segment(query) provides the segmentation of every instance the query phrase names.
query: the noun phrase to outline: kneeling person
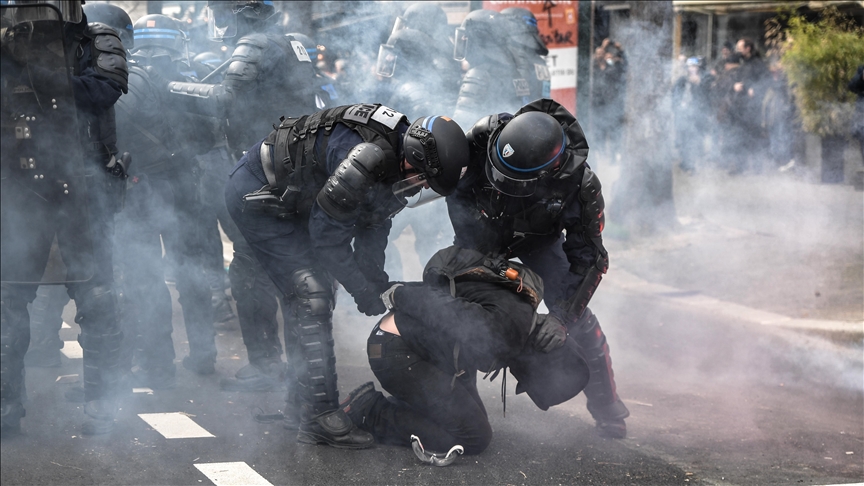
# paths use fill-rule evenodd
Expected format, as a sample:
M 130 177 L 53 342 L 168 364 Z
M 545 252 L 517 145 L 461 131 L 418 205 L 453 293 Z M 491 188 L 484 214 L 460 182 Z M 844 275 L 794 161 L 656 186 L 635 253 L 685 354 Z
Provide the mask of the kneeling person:
M 517 393 L 526 391 L 540 408 L 547 409 L 578 394 L 587 383 L 588 371 L 573 342 L 564 333 L 546 338 L 541 349 L 535 350 L 530 343 L 539 334 L 547 333 L 546 316 L 534 314 L 543 296 L 543 281 L 527 267 L 502 259 L 491 258 L 473 250 L 451 247 L 440 251 L 431 259 L 424 272 L 424 282 L 395 284 L 381 297 L 393 311 L 372 330 L 367 349 L 371 368 L 382 385 L 393 397 L 387 398 L 369 382 L 352 392 L 342 408 L 358 427 L 371 433 L 379 442 L 414 447 L 416 453 L 419 444 L 410 444 L 416 436 L 428 450 L 447 452 L 459 445 L 469 455 L 482 453 L 491 441 L 492 432 L 485 409 L 476 387 L 476 371 L 496 374 L 508 365 L 519 382 Z M 550 330 L 561 329 L 556 320 Z

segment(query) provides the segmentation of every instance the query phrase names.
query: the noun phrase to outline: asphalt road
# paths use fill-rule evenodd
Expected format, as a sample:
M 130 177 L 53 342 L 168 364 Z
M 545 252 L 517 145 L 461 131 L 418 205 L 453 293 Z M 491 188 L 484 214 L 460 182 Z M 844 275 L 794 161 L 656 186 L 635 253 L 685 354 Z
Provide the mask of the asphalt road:
M 515 380 L 508 381 L 506 418 L 502 413 L 500 379 L 479 384 L 495 433 L 492 445 L 480 456 L 462 457 L 448 468 L 424 466 L 406 449 L 383 445 L 357 452 L 300 444 L 278 423 L 259 423 L 251 418 L 255 410 L 273 412 L 282 408 L 282 393 L 231 394 L 218 389 L 218 376 L 230 375 L 246 363 L 239 330 L 219 330 L 217 376 L 199 377 L 178 366 L 178 386 L 173 390 L 134 394 L 124 401 L 116 430 L 108 437 L 82 438 L 77 428 L 82 418 L 80 406 L 63 401 L 63 391 L 74 384 L 58 382 L 58 376 L 81 374 L 81 360 L 63 358 L 62 368 L 27 368 L 29 398 L 23 436 L 1 442 L 2 485 L 25 484 L 479 484 L 831 484 L 864 482 L 864 405 L 860 348 L 838 347 L 818 336 L 753 324 L 617 286 L 611 274 L 591 303 L 609 338 L 620 394 L 631 411 L 628 439 L 617 441 L 598 438 L 581 396 L 546 412 L 536 409 L 525 395 L 514 396 Z M 373 378 L 364 358 L 365 338 L 375 321 L 355 313 L 342 293 L 335 322 L 340 389 L 344 393 Z M 144 416 L 170 412 L 173 419 L 193 422 L 184 433 L 208 437 L 168 439 Z M 179 358 L 186 354 L 186 339 L 175 294 L 175 340 Z M 76 328 L 62 330 L 63 340 L 74 341 Z M 71 323 L 72 307 L 66 309 L 66 321 Z

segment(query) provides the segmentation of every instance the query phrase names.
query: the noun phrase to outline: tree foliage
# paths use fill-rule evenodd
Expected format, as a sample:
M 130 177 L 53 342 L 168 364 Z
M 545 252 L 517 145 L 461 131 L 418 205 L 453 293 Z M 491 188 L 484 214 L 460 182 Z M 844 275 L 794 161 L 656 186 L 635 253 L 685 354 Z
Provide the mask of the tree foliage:
M 860 64 L 864 62 L 864 29 L 852 19 L 843 15 L 832 6 L 823 11 L 817 20 L 811 21 L 799 13 L 787 14 L 769 21 L 766 36 L 769 45 L 779 53 L 799 112 L 804 130 L 821 136 L 848 135 L 853 115 L 855 95 L 847 91 L 847 84 Z

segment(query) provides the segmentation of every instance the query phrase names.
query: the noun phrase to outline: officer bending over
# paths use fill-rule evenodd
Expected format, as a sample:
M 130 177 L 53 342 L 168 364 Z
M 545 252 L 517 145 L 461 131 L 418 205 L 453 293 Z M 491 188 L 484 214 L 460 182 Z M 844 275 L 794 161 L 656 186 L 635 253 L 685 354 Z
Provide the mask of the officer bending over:
M 591 370 L 591 379 L 585 390 L 588 409 L 596 421 L 599 434 L 622 439 L 626 434 L 625 418 L 630 414 L 617 394 L 608 346 L 599 322 L 587 305 L 608 267 L 608 255 L 603 245 L 601 233 L 604 225 L 604 204 L 599 180 L 587 164 L 588 145 L 579 123 L 565 108 L 550 99 L 541 99 L 526 105 L 513 115 L 503 113 L 482 118 L 467 133 L 471 149 L 471 164 L 456 191 L 447 201 L 457 245 L 485 252 L 498 252 L 509 258 L 518 258 L 541 276 L 546 283 L 546 303 L 553 318 L 547 319 L 537 335 L 544 339 L 563 340 L 569 332 L 578 344 Z
M 372 445 L 372 436 L 356 428 L 339 408 L 331 321 L 335 300 L 335 278 L 353 297 L 359 311 L 373 317 L 386 311 L 379 295 L 390 286 L 384 269 L 384 253 L 391 224 L 389 218 L 407 204 L 406 196 L 423 197 L 430 189 L 439 195 L 451 194 L 468 159 L 468 148 L 461 128 L 448 117 L 422 117 L 409 126 L 403 114 L 378 104 L 360 104 L 333 108 L 298 118 L 284 118 L 278 128 L 248 151 L 231 172 L 225 191 L 227 209 L 262 265 L 284 297 L 286 349 L 296 371 L 297 383 L 289 383 L 289 402 L 286 408 L 285 428 L 297 428 L 298 407 L 300 415 L 298 442 L 324 443 L 343 448 L 363 448 Z

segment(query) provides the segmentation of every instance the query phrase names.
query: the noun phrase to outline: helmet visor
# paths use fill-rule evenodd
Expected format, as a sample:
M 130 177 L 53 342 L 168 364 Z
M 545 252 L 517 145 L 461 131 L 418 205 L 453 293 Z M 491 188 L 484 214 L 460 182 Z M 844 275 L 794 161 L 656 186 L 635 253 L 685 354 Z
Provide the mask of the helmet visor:
M 11 6 L 14 5 L 22 8 L 9 9 L 9 15 L 12 19 L 14 24 L 25 22 L 48 20 L 52 21 L 61 20 L 72 23 L 79 23 L 83 19 L 81 1 L 57 1 L 35 0 L 18 0 L 7 3 Z M 4 7 L 8 4 L 4 2 Z
M 394 26 L 391 32 L 391 35 L 396 33 L 397 31 L 402 30 L 408 28 L 408 23 L 403 17 L 399 16 L 396 19 Z
M 487 178 L 494 188 L 498 191 L 504 194 L 515 197 L 527 197 L 533 195 L 535 191 L 537 182 L 537 178 L 527 179 L 517 179 L 510 177 L 498 170 L 490 160 L 487 161 L 485 169 Z
M 396 63 L 398 57 L 394 46 L 387 44 L 380 44 L 376 68 L 376 72 L 379 76 L 386 77 L 392 77 L 395 71 Z
M 467 52 L 468 44 L 468 38 L 466 29 L 460 27 L 455 30 L 454 56 L 454 60 L 460 61 L 465 60 Z
M 412 175 L 392 185 L 392 191 L 398 200 L 403 203 L 404 207 L 413 208 L 427 203 L 442 197 L 429 186 L 425 173 Z
M 206 11 L 208 19 L 208 38 L 215 41 L 220 41 L 229 38 L 234 38 L 237 34 L 237 21 L 236 16 L 229 4 L 227 4 L 223 7 L 219 6 L 214 8 L 209 5 L 206 7 Z

